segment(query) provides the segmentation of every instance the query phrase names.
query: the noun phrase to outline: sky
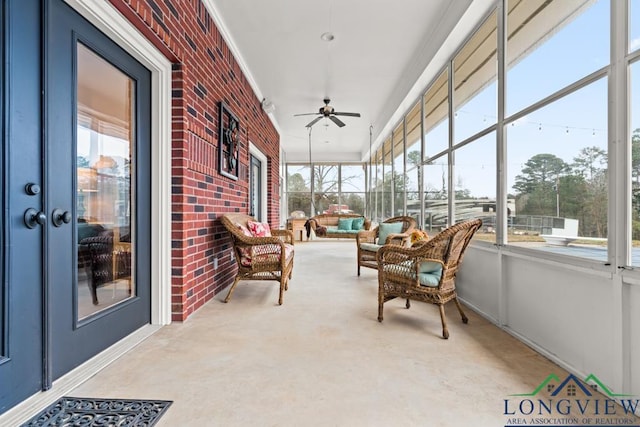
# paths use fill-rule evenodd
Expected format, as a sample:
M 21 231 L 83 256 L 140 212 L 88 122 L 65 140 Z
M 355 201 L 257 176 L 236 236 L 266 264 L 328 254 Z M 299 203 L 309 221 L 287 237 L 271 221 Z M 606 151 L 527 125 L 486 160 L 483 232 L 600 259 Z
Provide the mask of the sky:
M 507 117 L 607 65 L 610 60 L 609 38 L 610 16 L 610 0 L 598 0 L 507 71 L 506 104 Z M 528 159 L 539 153 L 551 153 L 571 164 L 582 148 L 596 146 L 607 151 L 607 78 L 605 77 L 518 120 L 507 127 L 507 191 L 512 192 L 516 177 Z M 496 167 L 495 132 L 456 151 L 455 186 L 469 190 L 475 197 L 495 197 L 495 173 Z M 494 123 L 497 115 L 497 91 L 495 82 L 457 110 L 455 118 L 455 144 Z M 443 122 L 426 135 L 427 152 L 430 156 L 445 148 L 447 137 L 447 123 Z M 632 50 L 640 47 L 640 0 L 631 0 L 631 15 L 629 45 Z M 640 82 L 632 86 L 632 129 L 640 127 Z M 428 167 L 426 173 L 429 186 L 441 187 L 441 174 Z M 632 67 L 632 79 L 640 80 L 640 64 Z M 445 158 L 436 163 L 447 162 Z

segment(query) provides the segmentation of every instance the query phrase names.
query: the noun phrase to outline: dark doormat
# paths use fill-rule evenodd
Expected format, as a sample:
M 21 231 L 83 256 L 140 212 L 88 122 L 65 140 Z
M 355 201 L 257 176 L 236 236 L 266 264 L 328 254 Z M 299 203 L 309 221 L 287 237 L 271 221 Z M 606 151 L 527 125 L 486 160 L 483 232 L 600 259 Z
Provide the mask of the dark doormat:
M 25 423 L 20 427 L 31 426 L 114 426 L 121 427 L 153 426 L 166 411 L 173 402 L 161 400 L 115 399 L 107 399 L 63 397 L 42 411 Z

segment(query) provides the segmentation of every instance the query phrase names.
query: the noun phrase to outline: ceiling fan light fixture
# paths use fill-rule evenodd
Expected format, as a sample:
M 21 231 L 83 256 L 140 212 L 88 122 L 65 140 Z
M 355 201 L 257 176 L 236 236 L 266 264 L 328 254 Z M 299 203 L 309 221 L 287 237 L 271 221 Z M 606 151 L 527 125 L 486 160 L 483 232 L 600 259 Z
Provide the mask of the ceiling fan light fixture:
M 335 37 L 333 33 L 329 32 L 324 32 L 326 33 L 321 34 L 320 39 L 326 42 L 330 42 L 333 41 Z
M 264 111 L 268 114 L 275 112 L 276 107 L 274 103 L 266 98 L 262 98 L 264 99 L 261 102 L 261 106 L 263 110 Z

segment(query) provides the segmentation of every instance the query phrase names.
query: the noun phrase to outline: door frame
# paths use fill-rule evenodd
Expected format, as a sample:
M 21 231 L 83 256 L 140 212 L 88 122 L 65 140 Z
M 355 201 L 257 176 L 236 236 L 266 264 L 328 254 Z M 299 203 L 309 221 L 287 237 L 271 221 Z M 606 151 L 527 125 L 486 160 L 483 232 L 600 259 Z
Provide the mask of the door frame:
M 268 222 L 267 193 L 268 188 L 267 181 L 268 157 L 261 151 L 249 140 L 249 154 L 257 158 L 261 163 L 261 198 L 260 202 L 261 210 L 261 216 L 265 222 Z M 249 167 L 251 167 L 251 162 L 249 162 Z M 249 205 L 250 207 L 251 200 L 249 200 Z M 251 194 L 250 190 L 248 193 Z
M 171 323 L 171 62 L 125 18 L 106 0 L 63 0 L 70 6 L 151 71 L 151 142 L 151 233 L 152 237 L 150 258 L 151 264 L 151 324 L 143 327 L 55 381 L 51 390 L 34 394 L 0 416 L 0 425 L 18 425 L 37 413 L 42 408 L 55 401 L 89 378 L 163 326 Z

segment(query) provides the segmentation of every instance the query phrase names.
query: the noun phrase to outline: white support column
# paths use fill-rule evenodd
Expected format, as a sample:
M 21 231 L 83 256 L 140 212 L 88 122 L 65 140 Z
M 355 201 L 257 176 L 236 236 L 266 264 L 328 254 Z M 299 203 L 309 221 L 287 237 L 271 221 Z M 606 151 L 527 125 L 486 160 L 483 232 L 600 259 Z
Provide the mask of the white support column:
M 631 151 L 628 120 L 629 108 L 628 85 L 628 65 L 626 59 L 628 36 L 628 1 L 611 1 L 611 66 L 608 91 L 608 115 L 609 189 L 608 220 L 609 239 L 608 243 L 609 259 L 615 268 L 611 290 L 614 307 L 612 325 L 614 359 L 611 365 L 620 367 L 614 374 L 613 389 L 624 392 L 630 390 L 630 361 L 628 357 L 630 341 L 629 328 L 625 326 L 625 319 L 629 318 L 624 311 L 629 309 L 623 298 L 623 268 L 630 265 L 631 231 Z

